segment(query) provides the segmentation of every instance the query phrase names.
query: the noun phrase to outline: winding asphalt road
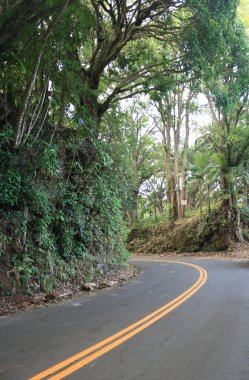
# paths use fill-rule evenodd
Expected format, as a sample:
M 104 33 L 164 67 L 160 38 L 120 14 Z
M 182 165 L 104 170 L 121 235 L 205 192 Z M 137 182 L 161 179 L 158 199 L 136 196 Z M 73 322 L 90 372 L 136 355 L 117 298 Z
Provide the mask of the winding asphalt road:
M 9 317 L 0 320 L 0 380 L 41 380 L 50 379 L 55 380 L 65 378 L 72 380 L 139 380 L 249 380 L 249 264 L 214 260 L 183 260 L 190 265 L 163 259 L 147 262 L 140 259 L 133 262 L 143 268 L 143 274 L 125 285 L 73 300 L 64 304 L 58 304 Z

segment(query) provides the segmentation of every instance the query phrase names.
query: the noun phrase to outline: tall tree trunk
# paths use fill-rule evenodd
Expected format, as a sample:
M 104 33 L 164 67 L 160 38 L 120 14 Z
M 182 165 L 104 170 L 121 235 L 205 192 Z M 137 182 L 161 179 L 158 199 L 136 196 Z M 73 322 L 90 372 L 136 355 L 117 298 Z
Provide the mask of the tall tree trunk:
M 33 91 L 38 72 L 42 56 L 43 51 L 41 50 L 38 55 L 36 59 L 32 74 L 26 86 L 23 96 L 23 100 L 18 112 L 16 122 L 15 128 L 14 147 L 18 148 L 22 141 L 22 138 L 24 134 L 25 130 L 26 123 L 25 120 L 25 115 L 27 111 L 29 104 L 32 92 Z
M 212 213 L 211 212 L 211 208 L 210 197 L 210 186 L 211 185 L 207 184 L 207 196 L 208 210 L 208 214 Z
M 246 181 L 244 178 L 243 183 L 243 201 L 244 205 L 247 205 L 248 203 L 248 186 Z
M 181 213 L 181 195 L 180 186 L 179 167 L 180 163 L 179 162 L 180 160 L 179 155 L 180 137 L 180 133 L 182 124 L 183 108 L 184 110 L 183 103 L 183 88 L 178 87 L 178 88 L 175 95 L 175 99 L 177 103 L 177 106 L 174 112 L 174 124 L 173 126 L 174 132 L 174 178 L 176 191 L 177 201 L 177 217 L 179 217 Z
M 223 193 L 223 198 L 221 204 L 221 209 L 225 215 L 228 221 L 231 221 L 232 213 L 232 202 L 230 190 L 230 184 L 225 174 L 222 174 L 221 177 L 221 189 Z
M 170 153 L 168 148 L 165 148 L 165 161 L 166 171 L 168 183 L 168 193 L 170 197 L 167 201 L 170 207 L 170 217 L 174 220 L 176 220 L 178 216 L 178 212 L 177 197 L 175 184 L 174 177 L 172 171 L 171 160 Z
M 182 201 L 186 200 L 187 196 L 186 186 L 187 170 L 187 156 L 188 152 L 189 136 L 190 129 L 189 116 L 189 104 L 191 97 L 189 96 L 188 102 L 186 108 L 185 132 L 185 137 L 183 151 L 182 175 L 181 180 L 181 187 L 182 185 L 181 194 L 181 202 L 180 213 L 179 218 L 183 218 L 185 214 L 185 210 L 186 206 L 182 204 Z
M 180 139 L 180 133 L 182 124 L 183 114 L 185 107 L 183 99 L 184 91 L 184 87 L 179 86 L 172 91 L 165 94 L 163 98 L 159 100 L 157 108 L 160 114 L 162 122 L 162 126 L 160 130 L 162 134 L 163 142 L 165 150 L 165 154 L 166 170 L 168 186 L 167 194 L 168 204 L 170 200 L 170 207 L 171 217 L 174 221 L 177 217 L 182 214 L 181 207 L 181 194 L 179 173 L 180 159 L 179 155 Z M 171 131 L 173 131 L 174 145 L 171 147 Z M 171 155 L 172 150 L 174 154 L 172 159 Z M 189 105 L 190 97 L 186 104 Z M 186 127 L 189 128 L 189 120 Z M 186 140 L 188 141 L 188 135 Z M 187 143 L 186 145 L 186 151 L 187 149 Z M 186 179 L 186 172 L 185 177 Z
M 200 216 L 202 216 L 203 212 L 202 204 L 203 202 L 203 197 L 202 184 L 200 180 L 199 183 L 199 202 L 200 212 Z
M 138 196 L 139 192 L 138 190 L 134 190 L 132 196 L 132 203 L 131 218 L 131 222 L 133 223 L 138 221 L 139 220 L 138 213 Z
M 179 171 L 179 145 L 180 141 L 179 140 L 177 132 L 175 135 L 174 142 L 174 160 L 173 158 L 174 164 L 174 176 L 175 194 L 177 206 L 177 217 L 179 217 L 180 209 L 180 190 Z
M 157 221 L 157 206 L 155 201 L 154 203 L 154 217 L 156 223 Z
M 173 186 L 171 194 L 171 216 L 172 220 L 176 220 L 178 217 L 178 206 L 177 195 L 175 183 L 174 178 L 173 179 Z
M 236 241 L 245 243 L 245 239 L 244 239 L 242 230 L 241 226 L 240 215 L 240 210 L 238 206 L 236 209 L 236 223 L 234 233 Z
M 158 202 L 158 210 L 161 215 L 163 212 L 163 199 L 161 195 L 162 194 L 158 192 L 157 194 Z
M 67 8 L 68 4 L 69 4 L 70 0 L 66 0 L 60 10 L 58 14 L 51 22 L 46 31 L 41 45 L 40 50 L 35 60 L 34 67 L 31 75 L 27 83 L 23 94 L 23 98 L 22 103 L 17 114 L 15 125 L 14 147 L 17 148 L 21 145 L 23 136 L 24 136 L 26 125 L 26 115 L 36 80 L 42 57 L 43 53 L 54 27 L 60 19 L 63 14 Z

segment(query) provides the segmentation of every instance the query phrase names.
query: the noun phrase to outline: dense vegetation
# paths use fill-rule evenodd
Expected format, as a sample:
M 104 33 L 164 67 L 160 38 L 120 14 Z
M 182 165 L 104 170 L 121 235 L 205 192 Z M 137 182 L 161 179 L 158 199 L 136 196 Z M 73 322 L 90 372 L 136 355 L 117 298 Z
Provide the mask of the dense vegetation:
M 198 207 L 201 214 L 215 206 L 221 211 L 223 220 L 236 224 L 236 238 L 244 238 L 240 230 L 240 205 L 248 202 L 248 168 L 249 128 L 248 124 L 249 58 L 248 42 L 244 28 L 236 15 L 237 2 L 233 0 L 142 0 L 123 1 L 113 0 L 3 0 L 0 4 L 0 280 L 0 292 L 46 290 L 57 286 L 60 281 L 68 282 L 82 278 L 86 280 L 124 264 L 127 258 L 125 243 L 127 228 L 141 219 L 161 216 L 172 223 Z M 199 128 L 194 147 L 188 142 L 193 128 L 193 118 L 200 110 L 199 94 L 205 94 L 212 120 L 208 126 Z M 245 205 L 243 212 L 246 218 L 249 213 Z

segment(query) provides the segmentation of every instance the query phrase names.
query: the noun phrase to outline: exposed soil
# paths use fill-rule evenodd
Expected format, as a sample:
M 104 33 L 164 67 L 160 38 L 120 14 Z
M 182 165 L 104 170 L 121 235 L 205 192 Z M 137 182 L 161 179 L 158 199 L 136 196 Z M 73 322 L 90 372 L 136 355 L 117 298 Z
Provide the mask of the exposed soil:
M 81 296 L 98 291 L 102 289 L 120 285 L 127 282 L 133 277 L 140 274 L 141 270 L 135 266 L 131 265 L 126 269 L 120 269 L 117 271 L 110 273 L 104 278 L 95 278 L 94 282 L 81 284 L 62 285 L 51 293 L 39 293 L 33 296 L 17 294 L 13 295 L 0 297 L 0 318 L 7 315 L 15 314 L 21 311 L 26 311 L 38 307 L 46 306 L 52 303 L 59 303 L 64 302 L 68 299 Z

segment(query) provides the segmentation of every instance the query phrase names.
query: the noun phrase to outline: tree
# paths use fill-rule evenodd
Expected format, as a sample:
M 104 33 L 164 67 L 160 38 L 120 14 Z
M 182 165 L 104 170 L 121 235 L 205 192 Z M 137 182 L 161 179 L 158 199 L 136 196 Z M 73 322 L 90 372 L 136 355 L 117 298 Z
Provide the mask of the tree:
M 141 186 L 154 174 L 157 161 L 156 157 L 158 149 L 157 145 L 153 138 L 155 127 L 151 122 L 148 115 L 148 104 L 139 100 L 138 98 L 134 98 L 132 104 L 125 109 L 123 121 L 126 132 L 125 140 L 130 158 L 130 164 L 132 169 L 131 180 L 132 198 L 130 214 L 132 222 L 138 221 L 138 197 Z
M 223 194 L 223 199 L 221 207 L 225 210 L 229 219 L 231 218 L 232 207 L 237 207 L 235 198 L 233 174 L 235 169 L 241 165 L 244 155 L 249 150 L 248 127 L 248 103 L 249 87 L 248 83 L 249 57 L 249 51 L 244 29 L 240 23 L 236 21 L 227 32 L 225 36 L 228 48 L 224 53 L 224 57 L 216 71 L 213 75 L 213 79 L 206 83 L 207 90 L 206 94 L 213 119 L 214 126 L 208 135 L 209 141 L 213 144 L 213 148 L 220 157 L 221 167 L 221 187 Z
M 86 45 L 79 45 L 74 54 L 78 59 L 81 86 L 89 90 L 80 96 L 79 104 L 86 108 L 90 116 L 90 126 L 97 132 L 99 124 L 103 115 L 114 102 L 138 93 L 151 91 L 154 87 L 153 80 L 177 72 L 186 72 L 188 63 L 184 65 L 184 59 L 188 62 L 188 58 L 171 57 L 168 51 L 178 43 L 183 45 L 181 55 L 188 55 L 192 45 L 187 43 L 190 34 L 194 29 L 198 37 L 198 30 L 203 24 L 211 29 L 212 22 L 215 23 L 216 31 L 221 27 L 219 15 L 225 12 L 228 16 L 226 0 L 212 1 L 203 0 L 197 4 L 183 1 L 136 1 L 117 1 L 111 2 L 107 1 L 91 0 L 91 9 L 96 23 L 91 28 Z M 158 40 L 158 50 L 156 60 L 148 53 L 154 40 Z M 231 9 L 235 3 L 231 1 Z M 215 3 L 215 10 L 212 9 Z
M 181 204 L 182 200 L 186 199 L 186 182 L 187 160 L 187 156 L 189 140 L 190 126 L 189 120 L 191 109 L 193 112 L 192 100 L 195 92 L 183 82 L 187 79 L 181 76 L 178 80 L 179 83 L 165 89 L 165 91 L 157 92 L 152 97 L 159 116 L 158 121 L 158 127 L 162 137 L 162 141 L 165 153 L 165 167 L 167 179 L 167 200 L 170 205 L 173 220 L 184 215 L 184 208 Z
M 203 212 L 203 208 L 204 192 L 206 191 L 207 202 L 208 210 L 209 215 L 211 211 L 210 196 L 210 190 L 211 186 L 215 181 L 217 177 L 217 171 L 218 167 L 213 160 L 211 156 L 211 151 L 196 151 L 193 157 L 193 162 L 188 165 L 189 170 L 191 171 L 190 182 L 197 183 L 199 188 L 199 199 L 200 215 L 202 216 Z
M 157 212 L 162 215 L 164 211 L 165 191 L 165 179 L 164 172 L 159 171 L 152 175 L 150 179 L 147 180 L 143 186 L 140 191 L 141 196 L 140 201 L 141 214 L 144 215 L 147 211 L 151 215 L 154 211 L 154 215 L 155 223 L 157 220 Z M 143 201 L 146 199 L 146 202 Z
M 125 260 L 124 238 L 125 230 L 122 212 L 127 209 L 129 194 L 153 174 L 157 180 L 163 177 L 157 169 L 158 145 L 126 113 L 119 110 L 120 101 L 135 95 L 160 90 L 162 78 L 170 85 L 178 86 L 177 76 L 184 73 L 188 79 L 200 75 L 204 61 L 211 67 L 220 57 L 220 41 L 214 43 L 214 35 L 220 36 L 223 26 L 233 18 L 235 1 L 217 0 L 186 1 L 182 0 L 135 0 L 129 1 L 85 0 L 17 1 L 1 1 L 0 12 L 0 117 L 0 188 L 0 234 L 2 245 L 4 267 L 16 275 L 17 283 L 27 288 L 35 287 L 52 288 L 62 279 L 66 281 L 77 276 L 91 279 L 101 262 L 106 270 Z M 138 116 L 138 124 L 147 123 Z M 119 143 L 118 135 L 124 139 Z

